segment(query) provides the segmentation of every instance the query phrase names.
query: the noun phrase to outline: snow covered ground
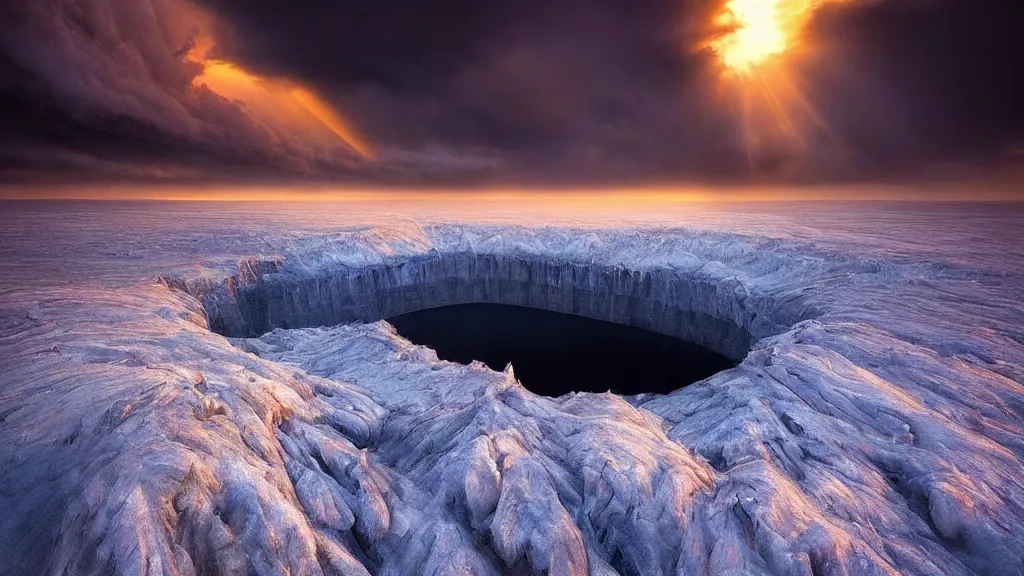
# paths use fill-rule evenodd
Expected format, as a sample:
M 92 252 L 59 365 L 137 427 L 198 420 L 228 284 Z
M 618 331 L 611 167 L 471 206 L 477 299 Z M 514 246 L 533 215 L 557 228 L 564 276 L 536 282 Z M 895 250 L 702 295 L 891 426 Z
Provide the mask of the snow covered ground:
M 0 565 L 10 574 L 959 574 L 1024 574 L 1024 209 L 1021 205 L 861 203 L 575 207 L 467 203 L 366 202 L 340 204 L 8 203 L 0 207 Z M 319 327 L 277 329 L 259 338 L 229 339 L 208 330 L 209 297 L 239 294 L 253 262 L 272 262 L 295 290 L 339 274 L 467 254 L 477 258 L 556 262 L 597 276 L 615 269 L 640 283 L 617 284 L 625 294 L 648 280 L 645 298 L 739 324 L 756 338 L 740 366 L 665 396 L 571 395 L 556 399 L 532 395 L 508 373 L 438 361 L 433 351 L 405 342 L 384 321 Z M 320 309 L 304 287 L 306 299 L 291 312 Z M 537 281 L 556 291 L 564 281 L 549 275 Z

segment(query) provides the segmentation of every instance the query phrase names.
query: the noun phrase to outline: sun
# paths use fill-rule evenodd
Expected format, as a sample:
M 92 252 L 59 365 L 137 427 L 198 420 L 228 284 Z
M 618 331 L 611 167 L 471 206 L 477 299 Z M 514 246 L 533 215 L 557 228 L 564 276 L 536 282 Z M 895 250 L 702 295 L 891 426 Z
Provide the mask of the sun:
M 711 48 L 718 56 L 728 72 L 734 75 L 749 75 L 760 66 L 787 53 L 799 45 L 802 32 L 816 9 L 827 2 L 836 0 L 728 0 L 714 24 L 728 31 L 711 43 Z
M 820 156 L 824 141 L 836 162 L 844 162 L 847 155 L 845 147 L 808 96 L 801 77 L 806 58 L 814 50 L 808 32 L 813 14 L 825 5 L 851 2 L 857 0 L 720 0 L 724 3 L 712 23 L 720 34 L 706 45 L 721 63 L 720 93 L 723 102 L 735 110 L 749 165 L 753 171 L 762 159 L 769 159 L 773 166 L 779 165 L 778 158 L 786 158 L 790 169 L 797 170 L 802 159 Z
M 741 74 L 749 74 L 752 69 L 774 55 L 781 54 L 786 50 L 788 42 L 780 21 L 779 15 L 781 0 L 730 0 L 725 9 L 718 17 L 716 24 L 730 28 L 730 32 L 712 43 L 712 48 L 729 71 Z

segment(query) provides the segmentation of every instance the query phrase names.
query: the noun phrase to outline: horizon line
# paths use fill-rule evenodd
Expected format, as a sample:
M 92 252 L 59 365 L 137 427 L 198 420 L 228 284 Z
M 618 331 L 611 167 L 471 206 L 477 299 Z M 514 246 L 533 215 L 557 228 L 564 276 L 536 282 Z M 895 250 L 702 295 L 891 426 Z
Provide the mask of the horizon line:
M 763 185 L 759 186 L 699 186 L 517 187 L 513 186 L 464 188 L 442 187 L 343 187 L 324 185 L 224 185 L 120 184 L 44 185 L 30 184 L 0 185 L 0 201 L 147 201 L 190 202 L 321 202 L 334 203 L 396 200 L 421 201 L 498 201 L 527 198 L 547 202 L 575 200 L 616 200 L 691 203 L 771 202 L 813 201 L 978 202 L 1013 203 L 1024 202 L 1024 185 L 945 183 L 927 184 L 910 184 Z

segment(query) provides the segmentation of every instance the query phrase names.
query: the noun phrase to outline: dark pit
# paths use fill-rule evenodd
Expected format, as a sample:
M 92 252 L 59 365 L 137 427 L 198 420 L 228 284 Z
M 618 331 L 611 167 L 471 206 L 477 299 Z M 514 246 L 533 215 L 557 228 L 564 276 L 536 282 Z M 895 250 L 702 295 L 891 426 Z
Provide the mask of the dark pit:
M 537 394 L 555 397 L 572 392 L 612 392 L 625 395 L 645 393 L 668 393 L 738 364 L 711 350 L 687 341 L 635 327 L 578 316 L 518 306 L 479 303 L 454 305 L 420 310 L 387 319 L 401 335 L 413 342 L 434 349 L 440 359 L 467 364 L 477 359 L 499 372 L 510 362 L 518 378 L 526 388 Z

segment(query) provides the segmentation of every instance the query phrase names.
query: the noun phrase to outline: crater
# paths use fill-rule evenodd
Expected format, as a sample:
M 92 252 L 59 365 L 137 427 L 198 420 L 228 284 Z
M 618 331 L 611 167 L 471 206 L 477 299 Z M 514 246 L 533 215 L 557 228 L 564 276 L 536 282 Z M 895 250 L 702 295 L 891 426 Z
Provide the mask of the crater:
M 782 331 L 793 319 L 776 318 L 776 303 L 749 290 L 737 277 L 711 265 L 687 270 L 657 267 L 639 269 L 591 262 L 565 261 L 543 256 L 459 252 L 428 254 L 357 266 L 326 263 L 312 267 L 300 261 L 242 260 L 237 274 L 221 282 L 166 280 L 175 287 L 184 289 L 202 301 L 211 330 L 229 337 L 257 337 L 272 330 L 388 320 L 409 340 L 436 349 L 440 358 L 466 363 L 477 359 L 500 371 L 510 361 L 523 384 L 537 393 L 556 396 L 572 391 L 613 391 L 621 394 L 666 393 L 740 363 L 756 340 Z
M 702 346 L 673 337 L 630 326 L 573 315 L 502 304 L 475 303 L 439 307 L 404 314 L 387 319 L 401 335 L 413 342 L 434 349 L 440 359 L 467 364 L 477 359 L 498 372 L 511 362 L 521 383 L 534 393 L 555 397 L 572 392 L 612 392 L 624 395 L 647 393 L 664 394 L 734 366 L 735 362 Z

